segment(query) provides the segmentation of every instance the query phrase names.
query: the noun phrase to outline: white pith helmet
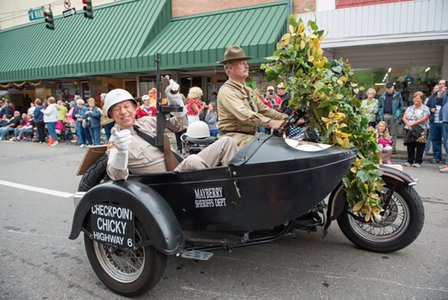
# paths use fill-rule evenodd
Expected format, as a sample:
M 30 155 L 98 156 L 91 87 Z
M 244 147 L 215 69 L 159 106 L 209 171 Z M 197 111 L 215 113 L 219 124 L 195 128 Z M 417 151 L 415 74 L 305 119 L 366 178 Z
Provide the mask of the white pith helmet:
M 132 101 L 137 105 L 137 103 L 133 96 L 127 91 L 123 89 L 118 88 L 113 90 L 112 90 L 108 93 L 107 94 L 105 98 L 104 109 L 106 110 L 108 117 L 111 117 L 109 111 L 113 105 L 127 100 L 131 100 Z
M 206 138 L 210 137 L 210 133 L 208 125 L 205 122 L 201 121 L 196 121 L 188 125 L 186 133 L 187 136 L 193 138 Z

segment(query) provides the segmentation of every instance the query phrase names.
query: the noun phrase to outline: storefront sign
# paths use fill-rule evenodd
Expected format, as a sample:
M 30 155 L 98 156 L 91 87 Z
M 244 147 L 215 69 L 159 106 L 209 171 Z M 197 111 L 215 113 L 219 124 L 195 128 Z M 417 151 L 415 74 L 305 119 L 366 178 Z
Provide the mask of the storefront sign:
M 39 19 L 44 19 L 44 12 L 45 10 L 43 6 L 42 7 L 31 9 L 28 10 L 29 20 L 31 21 Z

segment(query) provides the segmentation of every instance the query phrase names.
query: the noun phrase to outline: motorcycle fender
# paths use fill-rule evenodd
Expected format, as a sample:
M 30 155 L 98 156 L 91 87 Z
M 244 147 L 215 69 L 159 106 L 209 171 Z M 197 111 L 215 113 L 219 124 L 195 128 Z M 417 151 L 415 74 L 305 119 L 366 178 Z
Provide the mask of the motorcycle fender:
M 155 191 L 149 187 L 140 183 L 130 180 L 126 181 L 109 181 L 98 185 L 93 188 L 84 195 L 76 207 L 73 219 L 72 227 L 69 239 L 76 239 L 82 229 L 86 227 L 86 224 L 90 215 L 90 210 L 93 205 L 107 202 L 129 208 L 134 214 L 135 218 L 139 220 L 150 239 L 150 245 L 162 253 L 170 255 L 178 253 L 183 248 L 184 242 L 182 231 L 175 215 L 168 203 Z
M 346 204 L 346 200 L 345 191 L 341 182 L 332 192 L 329 198 L 327 214 L 327 223 L 325 227 L 328 228 L 330 222 L 338 218 L 344 211 Z M 399 187 L 404 187 L 417 184 L 417 180 L 413 178 L 406 173 L 402 171 L 398 170 L 394 168 L 385 166 L 386 167 L 381 167 L 382 174 L 382 178 L 385 183 L 389 185 L 395 185 Z

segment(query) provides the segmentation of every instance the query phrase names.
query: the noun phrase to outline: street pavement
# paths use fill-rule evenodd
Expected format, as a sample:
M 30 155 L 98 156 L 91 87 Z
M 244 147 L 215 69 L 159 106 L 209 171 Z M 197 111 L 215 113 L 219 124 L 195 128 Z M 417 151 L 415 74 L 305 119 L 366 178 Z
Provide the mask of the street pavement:
M 158 286 L 138 299 L 360 299 L 379 299 L 383 300 L 408 299 L 448 299 L 448 260 L 445 252 L 448 247 L 448 190 L 446 186 L 448 175 L 439 173 L 437 166 L 425 162 L 421 168 L 404 168 L 408 173 L 419 181 L 415 188 L 422 198 L 426 216 L 424 228 L 416 241 L 401 251 L 385 254 L 362 251 L 356 247 L 343 236 L 336 223 L 332 224 L 326 237 L 320 232 L 310 234 L 299 231 L 294 235 L 269 244 L 236 249 L 231 252 L 217 251 L 209 262 L 201 262 L 173 257 L 169 257 L 166 271 Z M 86 149 L 64 144 L 53 148 L 33 143 L 17 143 L 0 141 L 0 240 L 0 299 L 124 299 L 106 288 L 96 276 L 87 259 L 84 248 L 82 234 L 74 241 L 66 239 L 70 231 L 74 208 L 71 196 L 76 191 L 79 180 L 75 173 Z M 394 163 L 404 163 L 398 154 L 394 159 Z

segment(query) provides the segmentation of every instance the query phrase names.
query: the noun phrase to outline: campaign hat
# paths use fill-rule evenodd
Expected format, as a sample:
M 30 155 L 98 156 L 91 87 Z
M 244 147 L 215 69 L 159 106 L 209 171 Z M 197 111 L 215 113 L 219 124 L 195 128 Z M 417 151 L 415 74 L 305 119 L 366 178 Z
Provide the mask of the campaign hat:
M 253 58 L 254 57 L 246 56 L 246 55 L 244 51 L 241 47 L 234 45 L 230 45 L 225 51 L 224 56 L 224 60 L 217 63 L 221 64 L 225 64 L 232 61 L 243 60 L 249 60 Z

